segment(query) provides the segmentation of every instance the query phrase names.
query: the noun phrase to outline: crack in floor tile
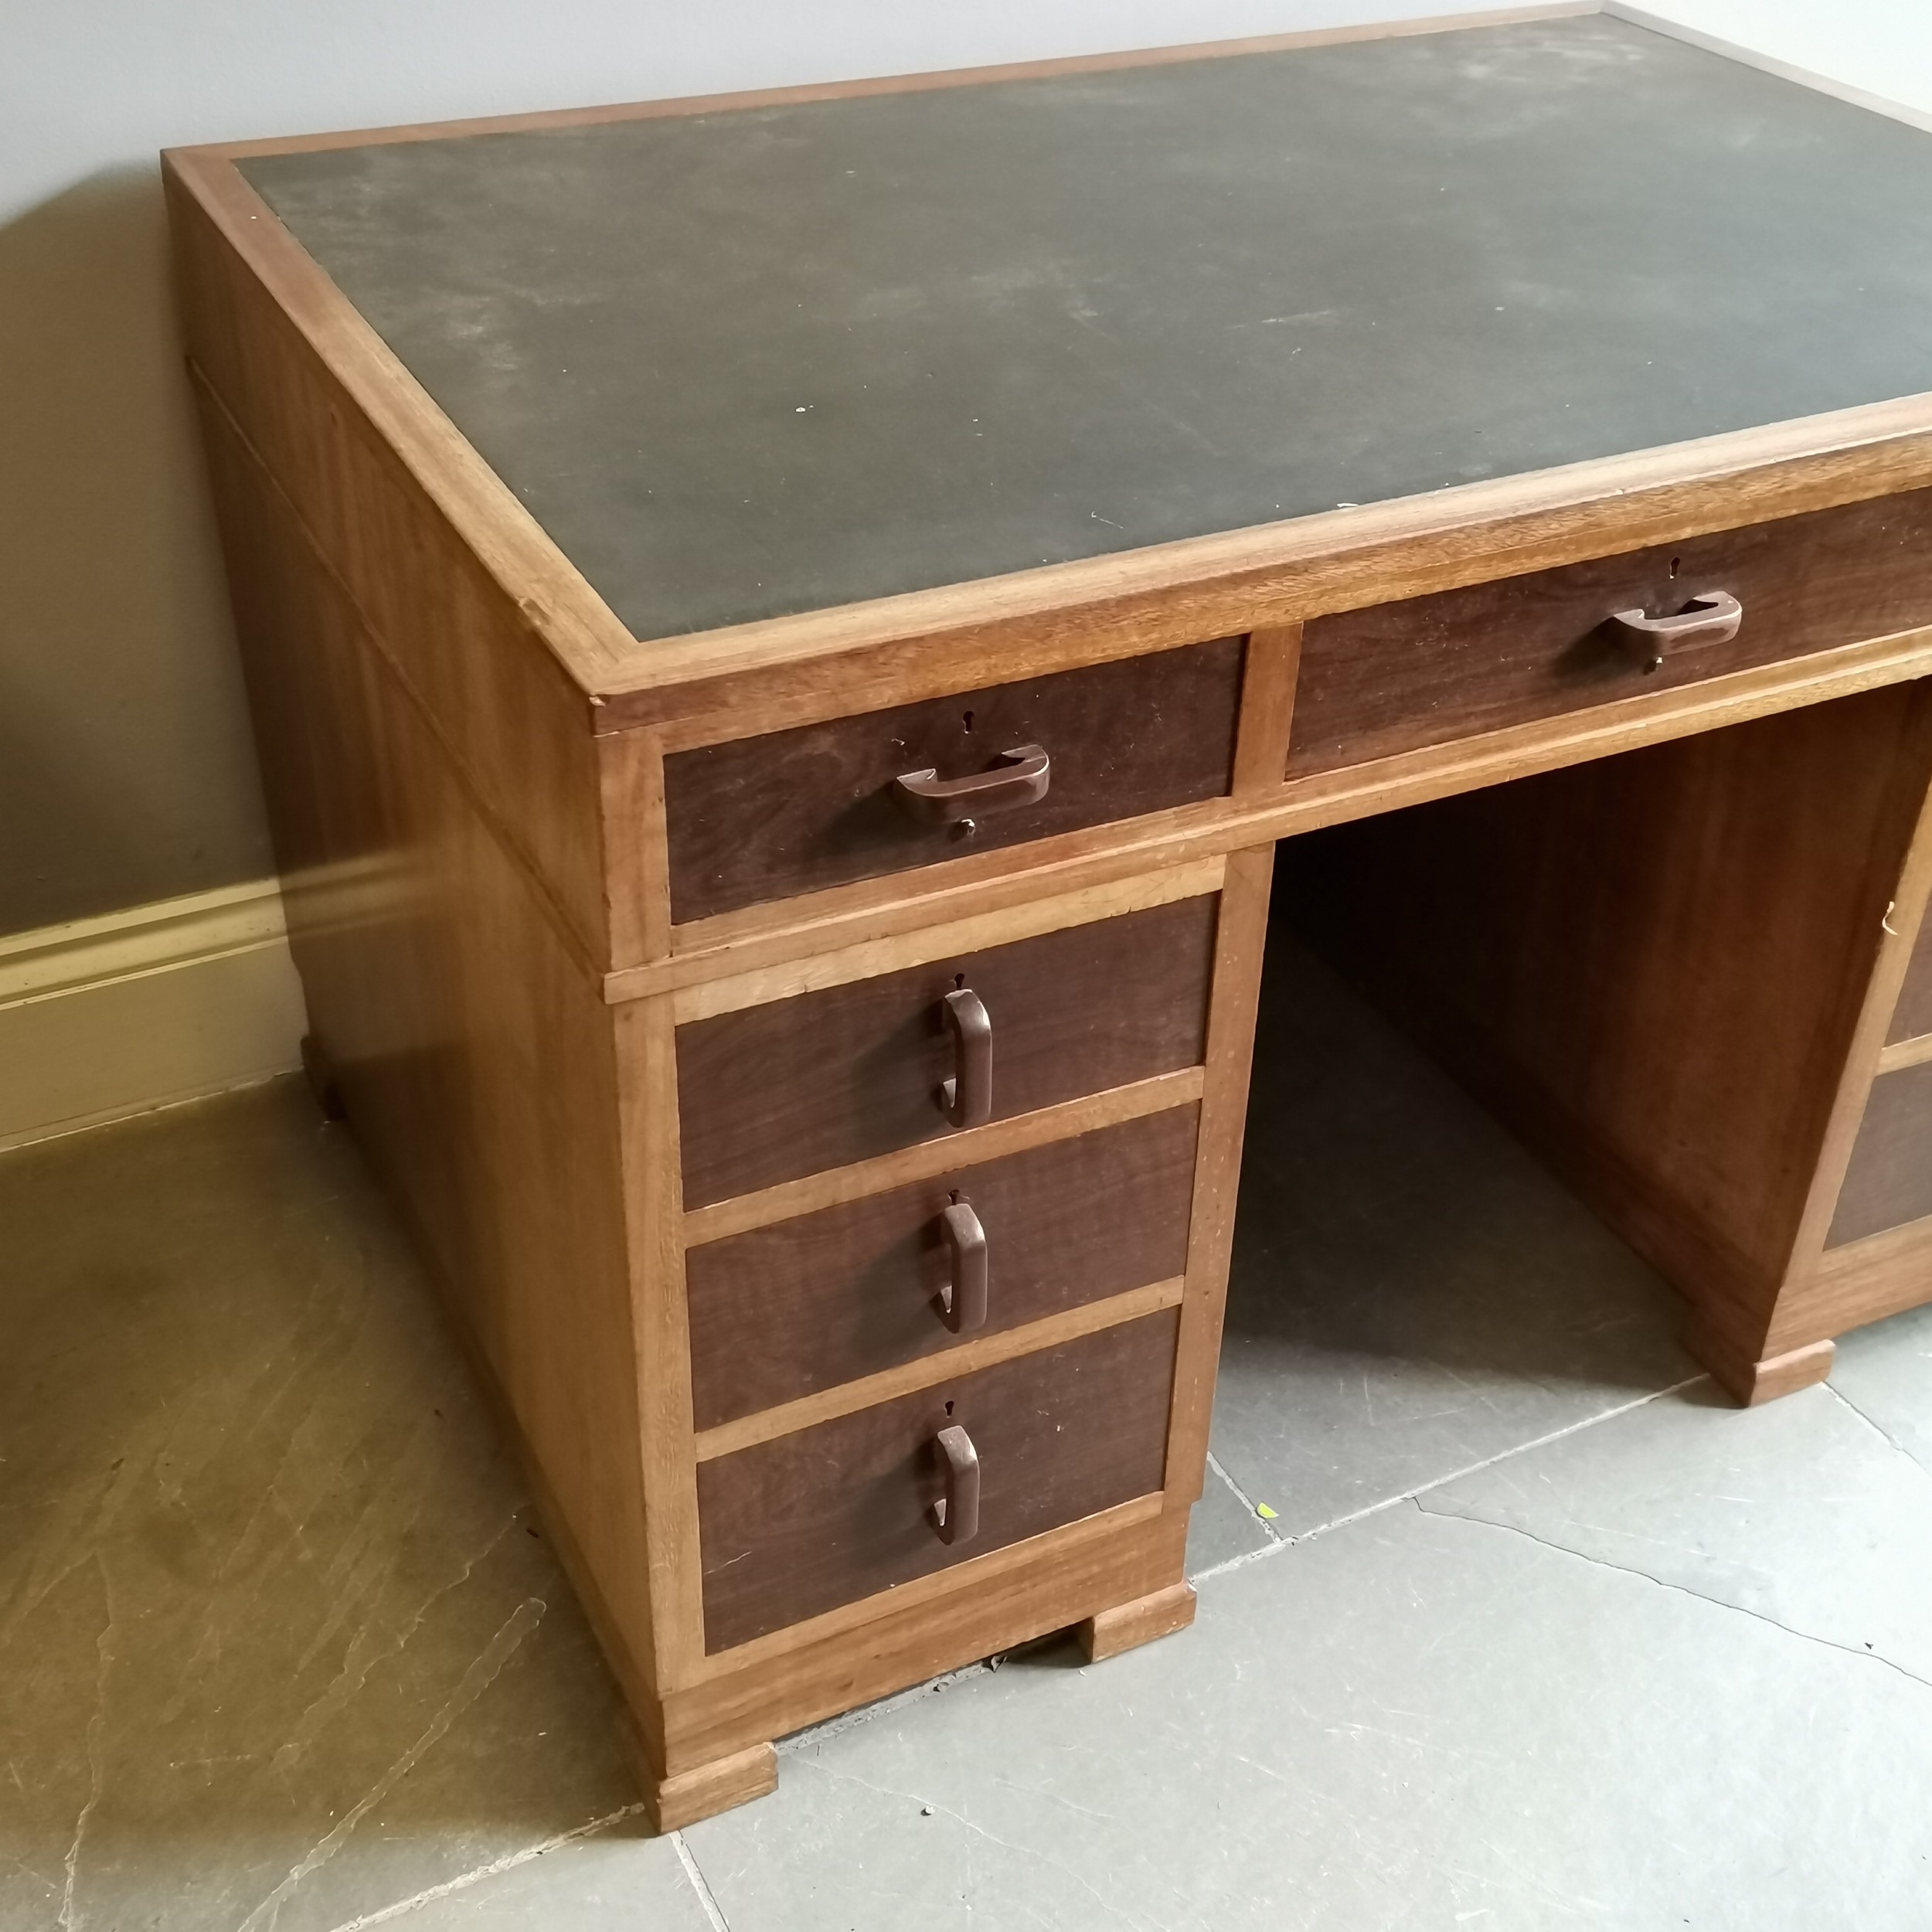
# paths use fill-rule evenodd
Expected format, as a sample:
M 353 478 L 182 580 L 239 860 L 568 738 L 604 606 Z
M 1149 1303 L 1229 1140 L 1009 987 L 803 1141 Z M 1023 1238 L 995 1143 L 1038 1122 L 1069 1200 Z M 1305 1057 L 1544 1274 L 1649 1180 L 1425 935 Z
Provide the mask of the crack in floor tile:
M 730 1926 L 712 1889 L 688 1845 L 682 1830 L 670 1833 L 670 1839 L 682 1866 L 703 1911 L 712 1932 L 730 1932 Z
M 1799 1629 L 1757 1610 L 1708 1595 L 1695 1588 L 1563 1545 L 1519 1526 L 1485 1517 L 1429 1507 L 1420 1496 L 1411 1498 L 1420 1512 L 1437 1521 L 1462 1523 L 1518 1536 L 1542 1548 L 1619 1575 L 1630 1577 L 1718 1610 L 1736 1613 L 1800 1641 L 1815 1645 L 1856 1660 L 1881 1665 L 1919 1687 L 1932 1692 L 1932 1682 L 1876 1651 L 1858 1649 L 1815 1633 Z
M 1932 1468 L 1929 1468 L 1907 1447 L 1828 1379 L 1823 1386 L 1836 1400 L 1895 1451 L 1923 1473 L 1932 1477 Z

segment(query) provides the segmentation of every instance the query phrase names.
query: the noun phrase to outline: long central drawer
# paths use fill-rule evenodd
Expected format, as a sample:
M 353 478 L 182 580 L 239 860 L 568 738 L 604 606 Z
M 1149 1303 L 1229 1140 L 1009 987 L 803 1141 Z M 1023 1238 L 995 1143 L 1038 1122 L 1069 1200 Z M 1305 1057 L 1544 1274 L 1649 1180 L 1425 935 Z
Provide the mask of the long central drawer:
M 992 1118 L 1008 1117 L 1201 1063 L 1219 896 L 1209 893 L 688 1023 L 676 1032 L 684 1204 L 694 1208 L 879 1155 L 952 1131 L 940 1097 L 942 1083 L 959 1071 L 945 1003 L 949 993 L 971 989 L 992 1022 Z

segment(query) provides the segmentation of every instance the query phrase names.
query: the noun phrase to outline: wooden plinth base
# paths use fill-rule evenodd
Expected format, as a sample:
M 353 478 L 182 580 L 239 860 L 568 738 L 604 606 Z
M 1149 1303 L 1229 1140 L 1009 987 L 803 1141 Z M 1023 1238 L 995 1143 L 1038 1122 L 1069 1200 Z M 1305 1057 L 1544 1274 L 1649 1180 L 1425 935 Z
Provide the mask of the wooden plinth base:
M 1740 1356 L 1733 1348 L 1693 1327 L 1685 1335 L 1685 1345 L 1720 1384 L 1741 1406 L 1755 1406 L 1823 1381 L 1830 1374 L 1835 1356 L 1835 1343 L 1828 1338 L 1771 1357 L 1753 1360 Z
M 1184 1582 L 1097 1614 L 1077 1626 L 1078 1636 L 1089 1662 L 1097 1662 L 1188 1627 L 1194 1619 L 1197 1600 L 1192 1587 Z
M 671 1832 L 774 1791 L 777 1782 L 775 1747 L 769 1743 L 760 1743 L 668 1777 L 660 1775 L 641 1745 L 634 1729 L 627 1723 L 623 1727 L 631 1763 L 653 1830 L 661 1834 Z

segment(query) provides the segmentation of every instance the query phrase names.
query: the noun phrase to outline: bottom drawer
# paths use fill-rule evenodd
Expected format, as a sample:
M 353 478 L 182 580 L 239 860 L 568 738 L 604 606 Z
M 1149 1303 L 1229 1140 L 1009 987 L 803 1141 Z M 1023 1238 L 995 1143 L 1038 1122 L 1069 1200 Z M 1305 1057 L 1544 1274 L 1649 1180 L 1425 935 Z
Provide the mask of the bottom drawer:
M 1157 1491 L 1162 1486 L 1179 1311 L 1167 1310 L 700 1464 L 698 1475 L 706 1650 L 714 1653 L 906 1581 Z M 978 1532 L 968 1543 L 942 1543 L 933 1511 L 946 1490 L 940 1430 L 964 1427 L 978 1453 L 981 1486 Z

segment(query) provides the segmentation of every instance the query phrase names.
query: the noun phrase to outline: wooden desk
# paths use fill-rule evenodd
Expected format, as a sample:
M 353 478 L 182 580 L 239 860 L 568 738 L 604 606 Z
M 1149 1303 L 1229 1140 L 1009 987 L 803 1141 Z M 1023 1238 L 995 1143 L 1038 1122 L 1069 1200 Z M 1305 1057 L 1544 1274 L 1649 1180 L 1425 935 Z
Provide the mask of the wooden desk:
M 1932 866 L 1932 138 L 1612 19 L 1570 14 L 172 154 L 179 274 L 317 1063 L 458 1305 L 637 1719 L 650 1801 L 669 1827 L 769 1788 L 776 1735 L 1046 1631 L 1078 1623 L 1097 1657 L 1185 1624 L 1182 1540 L 1202 1475 L 1271 868 L 1287 838 L 1278 910 L 1376 985 L 1684 1291 L 1704 1359 L 1747 1400 L 1822 1375 L 1835 1332 L 1932 1293 L 1932 948 L 1913 953 Z

